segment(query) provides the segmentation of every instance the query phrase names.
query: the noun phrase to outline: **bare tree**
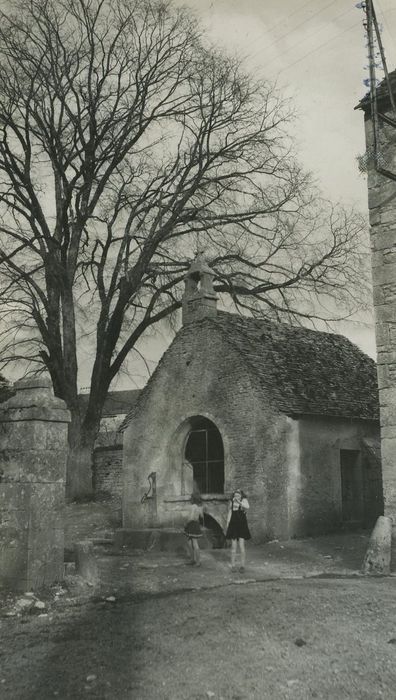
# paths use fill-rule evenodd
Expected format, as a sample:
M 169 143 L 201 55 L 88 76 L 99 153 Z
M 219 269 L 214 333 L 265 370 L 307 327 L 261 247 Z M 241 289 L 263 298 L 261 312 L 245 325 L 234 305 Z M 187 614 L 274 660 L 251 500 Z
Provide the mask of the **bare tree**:
M 291 116 L 287 105 L 272 86 L 246 76 L 237 61 L 204 46 L 192 16 L 157 0 L 12 0 L 12 12 L 1 14 L 0 35 L 0 263 L 3 315 L 2 364 L 23 360 L 32 368 L 47 368 L 57 395 L 65 400 L 71 412 L 68 495 L 89 493 L 91 454 L 108 388 L 143 333 L 180 307 L 182 282 L 198 238 L 216 273 L 217 290 L 251 312 L 290 317 L 336 317 L 335 307 L 354 308 L 360 267 L 359 237 L 364 225 L 358 216 L 331 208 L 317 198 L 309 178 L 295 162 L 286 129 Z M 95 337 L 89 402 L 83 415 L 78 401 L 78 343 L 82 331 Z

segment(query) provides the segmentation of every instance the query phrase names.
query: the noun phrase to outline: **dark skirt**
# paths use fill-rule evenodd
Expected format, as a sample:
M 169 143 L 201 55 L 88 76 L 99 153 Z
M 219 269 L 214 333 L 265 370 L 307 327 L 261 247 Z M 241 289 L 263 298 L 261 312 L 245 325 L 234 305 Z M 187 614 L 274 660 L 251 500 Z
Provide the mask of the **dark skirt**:
M 187 537 L 192 538 L 197 538 L 202 537 L 202 533 L 201 528 L 199 522 L 195 520 L 190 520 L 186 525 L 184 529 L 184 532 Z
M 227 530 L 226 535 L 226 539 L 242 539 L 247 540 L 251 539 L 250 531 L 248 527 L 246 514 L 243 510 L 232 511 L 231 518 Z

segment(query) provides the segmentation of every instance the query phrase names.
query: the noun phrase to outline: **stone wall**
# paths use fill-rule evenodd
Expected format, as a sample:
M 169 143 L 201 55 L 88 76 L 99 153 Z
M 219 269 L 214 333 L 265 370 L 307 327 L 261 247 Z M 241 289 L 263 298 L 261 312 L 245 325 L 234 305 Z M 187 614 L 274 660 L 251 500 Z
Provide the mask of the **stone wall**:
M 287 418 L 271 407 L 271 398 L 265 395 L 255 376 L 244 366 L 239 353 L 223 340 L 221 332 L 210 321 L 204 320 L 184 327 L 162 359 L 147 388 L 140 397 L 135 415 L 124 435 L 124 469 L 123 514 L 125 528 L 161 525 L 181 527 L 188 516 L 188 496 L 182 492 L 182 466 L 188 422 L 192 416 L 204 416 L 213 422 L 221 433 L 224 446 L 225 472 L 225 498 L 207 500 L 207 510 L 220 524 L 224 524 L 227 505 L 227 496 L 238 486 L 248 491 L 250 504 L 249 521 L 254 538 L 258 541 L 276 536 L 288 537 L 288 516 L 287 487 L 289 476 L 287 457 L 288 434 L 291 428 Z M 147 475 L 152 472 L 157 473 L 157 508 L 151 500 L 141 505 L 141 499 L 147 489 Z
M 122 450 L 122 444 L 114 444 L 110 446 L 104 446 L 95 448 L 93 456 L 93 484 L 95 501 L 113 501 L 115 504 L 120 505 L 122 496 L 122 463 L 123 459 Z
M 377 517 L 383 513 L 383 507 L 380 460 L 370 459 L 363 440 L 379 439 L 379 427 L 377 422 L 308 417 L 299 419 L 299 437 L 301 470 L 299 488 L 300 494 L 298 511 L 295 520 L 295 534 L 300 536 L 327 532 L 333 529 L 337 529 L 343 524 L 341 480 L 340 450 L 351 450 L 359 453 L 360 484 L 358 486 L 360 493 L 362 510 L 360 525 L 369 527 L 373 525 Z
M 381 431 L 381 444 L 385 515 L 390 516 L 396 523 L 396 182 L 376 172 L 372 162 L 368 171 L 368 199 L 370 219 L 370 232 L 372 256 L 372 272 L 378 371 Z M 380 150 L 386 156 L 388 169 L 396 174 L 396 129 L 381 123 L 379 144 Z M 365 120 L 367 152 L 371 152 L 373 145 L 372 123 L 367 112 Z M 380 106 L 384 110 L 388 109 L 385 104 Z
M 70 418 L 64 402 L 53 397 L 50 381 L 43 379 L 16 382 L 16 394 L 0 407 L 0 585 L 23 591 L 34 589 L 62 580 L 64 571 L 64 513 L 68 423 Z

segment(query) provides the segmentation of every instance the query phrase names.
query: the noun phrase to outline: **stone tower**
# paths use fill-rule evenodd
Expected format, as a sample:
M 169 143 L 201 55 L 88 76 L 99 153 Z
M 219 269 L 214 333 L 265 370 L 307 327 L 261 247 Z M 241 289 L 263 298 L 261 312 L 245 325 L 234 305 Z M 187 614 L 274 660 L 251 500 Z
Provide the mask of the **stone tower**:
M 217 315 L 217 296 L 214 290 L 213 285 L 214 274 L 201 253 L 198 253 L 190 267 L 185 278 L 185 289 L 182 302 L 182 319 L 183 325 L 195 321 L 200 320 L 208 316 L 212 317 Z
M 370 102 L 368 97 L 362 100 L 358 106 L 364 111 L 366 140 L 366 149 L 365 164 L 368 175 L 368 204 L 369 208 L 373 290 L 375 316 L 381 432 L 381 443 L 385 515 L 393 519 L 393 540 L 395 544 L 396 506 L 396 180 L 375 169 L 373 147 L 374 141 Z M 377 88 L 378 112 L 384 116 L 379 119 L 378 140 L 378 166 L 396 175 L 396 128 L 389 123 L 389 118 L 396 122 L 396 116 L 391 109 L 387 86 L 385 81 Z M 390 76 L 394 90 L 396 83 L 396 70 Z

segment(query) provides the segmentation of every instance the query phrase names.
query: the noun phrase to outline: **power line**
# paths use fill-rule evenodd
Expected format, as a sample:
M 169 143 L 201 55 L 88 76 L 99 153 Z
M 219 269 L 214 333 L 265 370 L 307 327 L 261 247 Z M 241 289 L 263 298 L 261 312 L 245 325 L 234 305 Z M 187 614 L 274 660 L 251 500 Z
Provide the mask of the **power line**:
M 296 31 L 300 27 L 307 24 L 307 23 L 330 7 L 334 5 L 334 0 L 332 0 L 322 8 L 319 9 L 308 18 L 306 18 L 291 29 L 287 32 L 279 37 L 273 42 L 268 46 L 266 46 L 266 49 L 270 49 L 271 47 L 276 45 L 280 41 Z M 249 57 L 253 58 L 261 52 L 259 51 Z
M 359 21 L 346 28 L 324 43 L 312 50 L 305 54 L 301 57 L 279 70 L 277 74 L 278 75 L 287 70 L 291 67 L 300 62 L 314 53 L 315 53 L 334 41 L 341 36 L 352 29 L 357 26 L 362 22 Z M 396 7 L 392 9 L 381 12 L 385 16 L 390 13 L 396 11 Z
M 278 27 L 284 24 L 285 19 L 288 19 L 309 5 L 314 3 L 316 4 L 318 0 L 309 0 L 301 5 L 300 5 L 291 12 L 286 15 L 283 15 L 280 20 L 279 20 L 265 29 L 269 33 Z M 262 41 L 262 37 L 258 37 L 252 42 L 251 46 L 254 46 L 258 41 Z M 213 6 L 213 2 L 211 6 Z
M 317 3 L 317 0 L 308 0 L 308 1 L 301 5 L 300 5 L 291 12 L 282 16 L 283 17 L 274 24 L 269 27 L 267 31 L 271 31 L 277 27 L 283 24 L 285 18 L 289 19 L 291 17 L 301 10 L 302 10 L 309 5 L 315 3 Z
M 327 41 L 314 49 L 310 51 L 298 59 L 294 61 L 278 71 L 277 75 L 283 72 L 292 66 L 293 66 L 300 62 L 311 55 L 315 53 L 334 41 L 341 36 L 355 27 L 361 24 L 361 21 L 359 21 L 346 28 L 333 37 L 332 37 Z
M 327 29 L 324 27 L 321 29 L 310 33 L 306 36 L 301 39 L 288 47 L 283 53 L 286 53 L 297 47 L 303 43 L 305 43 L 308 38 L 315 36 L 320 33 L 323 29 Z M 338 15 L 331 22 L 335 22 L 344 16 L 354 10 L 354 8 L 349 8 L 349 9 Z M 270 60 L 266 65 L 267 66 L 273 63 L 279 59 L 277 57 Z

